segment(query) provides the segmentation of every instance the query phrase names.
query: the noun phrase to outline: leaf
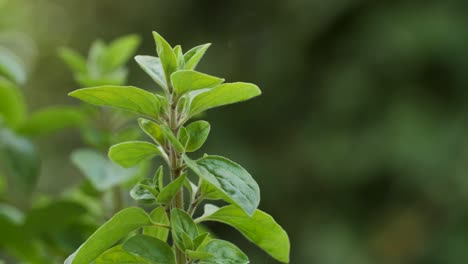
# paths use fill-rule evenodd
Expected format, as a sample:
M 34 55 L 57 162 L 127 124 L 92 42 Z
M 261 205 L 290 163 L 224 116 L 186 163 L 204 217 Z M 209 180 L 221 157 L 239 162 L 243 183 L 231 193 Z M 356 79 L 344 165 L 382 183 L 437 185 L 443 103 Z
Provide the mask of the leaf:
M 163 147 L 165 143 L 165 138 L 164 133 L 162 130 L 161 126 L 154 122 L 143 118 L 139 118 L 138 121 L 140 128 L 150 137 L 158 144 Z
M 193 249 L 191 248 L 185 248 L 186 244 L 184 241 L 183 234 L 186 234 L 191 241 L 198 237 L 199 234 L 197 226 L 191 217 L 187 213 L 180 209 L 174 208 L 171 212 L 171 216 L 172 236 L 177 246 L 183 251 L 187 249 Z
M 156 45 L 158 55 L 162 63 L 162 64 L 164 71 L 166 80 L 170 80 L 170 77 L 173 72 L 177 71 L 178 67 L 178 63 L 177 60 L 176 55 L 174 51 L 167 41 L 160 35 L 157 32 L 153 31 L 153 35 Z
M 157 198 L 157 202 L 162 204 L 166 204 L 170 203 L 176 194 L 178 193 L 182 186 L 186 178 L 186 174 L 183 174 L 171 182 L 165 187 L 163 188 Z
M 249 173 L 237 163 L 223 157 L 217 156 L 206 156 L 196 161 L 191 160 L 186 156 L 183 157 L 190 169 L 194 171 L 197 175 L 217 189 L 220 193 L 224 195 L 226 200 L 242 208 L 247 214 L 252 215 L 258 206 L 260 201 L 260 190 L 258 185 Z
M 125 251 L 143 258 L 148 260 L 152 263 L 157 264 L 175 264 L 175 257 L 173 252 L 170 246 L 164 242 L 156 238 L 150 236 L 140 235 L 135 235 L 129 239 L 123 244 L 122 249 Z
M 95 260 L 94 264 L 123 264 L 121 263 L 130 264 L 147 264 L 151 263 L 142 258 L 131 254 L 123 250 L 121 245 L 112 248 L 106 251 L 102 254 Z
M 145 72 L 162 88 L 166 91 L 168 90 L 167 85 L 167 83 L 163 67 L 160 59 L 156 57 L 151 56 L 147 56 L 139 55 L 135 57 L 136 61 Z
M 107 106 L 119 108 L 144 115 L 152 118 L 156 118 L 159 116 L 160 106 L 159 100 L 154 94 L 138 88 L 130 86 L 98 86 L 100 87 L 85 88 L 73 91 L 69 95 L 91 104 L 102 106 Z
M 199 149 L 205 142 L 210 132 L 211 127 L 209 123 L 205 121 L 200 120 L 200 121 L 193 122 L 189 124 L 186 128 L 188 136 L 189 136 L 188 143 L 186 147 L 186 151 L 189 152 L 193 152 Z
M 169 233 L 169 229 L 161 227 L 153 226 L 147 226 L 143 228 L 143 234 L 146 235 L 154 237 L 163 241 L 167 241 Z M 153 221 L 154 222 L 162 224 L 169 225 L 170 224 L 169 219 L 164 207 L 156 207 L 150 214 L 150 216 Z
M 185 69 L 187 70 L 191 70 L 195 69 L 201 59 L 205 53 L 207 49 L 211 46 L 211 43 L 207 43 L 209 44 L 200 45 L 193 48 L 186 53 L 184 55 L 185 65 Z
M 67 258 L 64 264 L 89 264 L 101 254 L 111 247 L 117 242 L 133 231 L 144 226 L 151 224 L 151 220 L 144 210 L 140 208 L 133 207 L 124 209 L 116 214 L 104 224 L 92 235 L 86 240 L 74 254 Z
M 8 49 L 0 46 L 0 77 L 2 76 L 16 84 L 25 84 L 27 77 L 27 73 L 24 65 L 21 59 L 16 55 Z
M 62 106 L 64 107 L 50 107 L 39 111 L 32 114 L 23 125 L 18 128 L 17 132 L 23 135 L 30 136 L 37 136 L 44 135 L 63 129 L 71 127 L 75 127 L 83 124 L 87 117 L 78 108 Z
M 223 207 L 211 213 L 206 213 L 196 222 L 209 221 L 215 221 L 224 223 L 233 227 L 239 231 L 252 242 L 260 247 L 277 260 L 284 263 L 289 263 L 290 245 L 288 236 L 284 229 L 268 214 L 260 210 L 256 210 L 252 217 L 250 216 L 237 207 L 231 205 Z
M 176 55 L 177 60 L 178 64 L 178 69 L 184 69 L 185 63 L 184 56 L 182 51 L 182 47 L 180 45 L 176 45 L 173 50 Z
M 200 248 L 199 252 L 207 253 L 212 255 L 212 257 L 205 259 L 200 260 L 199 264 L 246 264 L 250 263 L 248 257 L 237 247 L 233 244 L 229 242 L 222 240 L 216 239 L 211 240 Z
M 1 165 L 4 165 L 15 187 L 12 191 L 21 191 L 21 195 L 23 196 L 32 192 L 37 183 L 40 167 L 40 163 L 38 154 L 36 148 L 31 141 L 23 137 L 17 135 L 8 129 L 0 129 L 0 155 Z
M 190 116 L 192 116 L 212 108 L 235 103 L 247 100 L 260 95 L 261 93 L 260 89 L 256 85 L 248 83 L 236 82 L 238 83 L 228 83 L 219 85 L 202 93 L 201 93 L 194 98 L 191 104 L 190 111 Z
M 164 125 L 162 125 L 161 128 L 166 138 L 170 141 L 177 152 L 182 153 L 185 151 L 184 147 L 179 141 L 172 131 L 168 126 Z
M 135 200 L 139 202 L 146 203 L 151 203 L 155 201 L 157 196 L 158 196 L 158 192 L 153 188 L 149 182 L 149 180 L 145 179 L 136 184 L 131 190 L 130 192 L 130 196 Z
M 14 128 L 23 123 L 26 118 L 26 112 L 27 112 L 25 100 L 23 95 L 17 86 L 10 82 L 0 76 L 0 123 L 2 122 L 1 119 L 3 119 L 3 123 L 10 127 Z
M 197 251 L 190 250 L 186 250 L 186 255 L 192 260 L 197 260 L 213 258 L 214 256 L 214 255 L 209 253 Z
M 193 242 L 194 246 L 194 249 L 197 249 L 208 240 L 209 240 L 209 233 L 204 233 L 195 238 Z
M 129 168 L 134 166 L 145 160 L 150 159 L 157 155 L 167 158 L 164 152 L 157 146 L 148 142 L 140 141 L 128 141 L 130 142 L 125 142 L 114 145 L 109 149 L 109 157 L 111 160 L 125 168 Z
M 172 84 L 174 89 L 179 96 L 189 91 L 202 89 L 205 88 L 211 88 L 216 86 L 224 82 L 224 79 L 202 73 L 196 71 L 186 70 L 183 70 L 172 73 L 171 78 Z
M 121 66 L 130 59 L 138 47 L 140 43 L 140 38 L 136 35 L 129 35 L 117 39 L 112 42 L 108 47 L 106 51 L 103 55 L 103 64 L 107 71 L 112 71 Z
M 190 138 L 189 134 L 188 133 L 186 128 L 182 126 L 179 130 L 177 137 L 178 141 L 181 143 L 184 148 L 185 150 L 189 142 Z
M 85 58 L 81 55 L 75 51 L 65 47 L 59 49 L 59 54 L 62 59 L 68 66 L 73 72 L 78 73 L 85 74 L 87 71 L 87 66 Z
M 104 155 L 96 151 L 88 149 L 80 149 L 73 152 L 71 157 L 72 161 L 80 170 L 97 190 L 104 191 L 109 189 L 115 186 L 128 181 L 137 175 L 138 171 L 138 167 L 132 168 L 123 168 L 110 160 Z

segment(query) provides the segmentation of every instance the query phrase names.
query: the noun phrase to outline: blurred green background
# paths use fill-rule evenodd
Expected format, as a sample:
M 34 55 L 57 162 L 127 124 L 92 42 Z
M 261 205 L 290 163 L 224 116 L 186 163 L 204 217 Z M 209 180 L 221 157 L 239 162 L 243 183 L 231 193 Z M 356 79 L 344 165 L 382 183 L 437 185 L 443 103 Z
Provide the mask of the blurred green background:
M 342 264 L 393 263 L 464 263 L 468 256 L 468 2 L 463 0 L 427 1 L 317 0 L 224 1 L 206 0 L 193 1 L 171 0 L 0 0 L 0 33 L 14 35 L 21 31 L 35 43 L 35 48 L 21 46 L 28 41 L 19 41 L 16 49 L 28 55 L 31 75 L 24 89 L 30 108 L 35 109 L 54 104 L 78 104 L 66 94 L 77 87 L 69 71 L 57 55 L 57 47 L 68 46 L 85 53 L 94 39 L 101 38 L 107 41 L 133 32 L 144 38 L 138 54 L 155 54 L 151 31 L 156 30 L 172 44 L 181 44 L 186 48 L 208 42 L 214 43 L 199 67 L 200 71 L 224 77 L 229 81 L 244 81 L 259 84 L 264 94 L 258 99 L 208 112 L 205 118 L 212 123 L 212 134 L 202 152 L 220 154 L 243 164 L 254 176 L 262 188 L 261 208 L 272 214 L 289 233 L 292 245 L 291 263 Z M 55 194 L 80 182 L 82 177 L 69 161 L 69 152 L 83 145 L 76 130 L 69 130 L 38 141 L 42 164 L 39 192 Z M 250 257 L 253 264 L 276 263 L 232 230 L 219 225 L 211 225 L 212 229 L 240 246 Z M 155 91 L 156 85 L 131 61 L 129 84 Z

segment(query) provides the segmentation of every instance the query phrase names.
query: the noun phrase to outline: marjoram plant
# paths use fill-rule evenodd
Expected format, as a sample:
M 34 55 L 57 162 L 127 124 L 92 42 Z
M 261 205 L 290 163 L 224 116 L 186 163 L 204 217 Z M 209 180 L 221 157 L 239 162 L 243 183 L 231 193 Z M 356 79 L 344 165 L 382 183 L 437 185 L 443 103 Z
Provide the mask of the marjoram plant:
M 135 59 L 141 67 L 164 91 L 160 94 L 153 93 L 131 86 L 102 86 L 80 89 L 70 93 L 71 96 L 95 105 L 115 107 L 133 112 L 139 116 L 138 122 L 141 129 L 155 142 L 132 141 L 120 143 L 112 146 L 109 151 L 109 158 L 123 167 L 129 168 L 158 155 L 167 163 L 170 181 L 166 179 L 162 167 L 158 168 L 153 178 L 141 180 L 131 191 L 132 198 L 156 206 L 150 213 L 139 207 L 126 208 L 118 212 L 83 243 L 65 262 L 70 264 L 139 263 L 182 264 L 194 263 L 205 264 L 249 264 L 249 259 L 238 247 L 227 241 L 213 238 L 200 224 L 206 221 L 217 221 L 231 226 L 278 261 L 285 263 L 289 262 L 290 243 L 287 234 L 271 216 L 257 208 L 260 201 L 259 186 L 248 172 L 238 164 L 224 157 L 207 155 L 195 160 L 186 155 L 197 150 L 205 143 L 210 131 L 210 123 L 200 120 L 187 124 L 187 122 L 208 109 L 248 100 L 261 94 L 260 88 L 253 84 L 240 82 L 224 84 L 224 79 L 197 72 L 195 68 L 211 44 L 196 46 L 184 54 L 180 45 L 173 47 L 157 33 L 153 31 L 158 57 L 136 55 Z M 223 200 L 230 204 L 221 208 L 206 203 L 202 216 L 193 217 L 198 205 L 205 200 Z M 193 172 L 199 182 L 194 185 L 187 171 Z M 184 198 L 184 189 L 189 195 Z

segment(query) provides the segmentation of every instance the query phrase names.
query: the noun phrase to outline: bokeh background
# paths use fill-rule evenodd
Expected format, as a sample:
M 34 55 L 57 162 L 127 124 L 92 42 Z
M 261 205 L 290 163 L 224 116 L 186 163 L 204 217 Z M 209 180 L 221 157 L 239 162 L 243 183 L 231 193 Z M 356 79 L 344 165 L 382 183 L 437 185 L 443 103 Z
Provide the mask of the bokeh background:
M 28 52 L 30 77 L 24 88 L 27 100 L 32 110 L 53 104 L 78 104 L 66 94 L 78 86 L 56 52 L 60 46 L 69 46 L 85 54 L 93 40 L 100 38 L 107 41 L 129 33 L 139 34 L 144 39 L 137 54 L 155 54 L 151 31 L 156 30 L 172 44 L 181 44 L 186 48 L 208 42 L 214 43 L 199 67 L 201 71 L 224 77 L 229 81 L 244 81 L 256 83 L 263 89 L 263 95 L 258 99 L 208 112 L 205 118 L 212 123 L 212 134 L 202 152 L 220 154 L 243 164 L 255 177 L 262 188 L 261 208 L 275 216 L 289 233 L 292 245 L 291 263 L 316 264 L 418 263 L 437 264 L 464 263 L 468 257 L 468 2 L 463 0 L 430 1 L 316 0 L 223 1 L 207 0 L 190 1 L 176 0 L 0 0 L 0 33 L 6 34 L 24 33 L 35 45 L 36 49 L 22 49 Z M 80 182 L 83 178 L 70 162 L 69 152 L 83 145 L 77 131 L 69 130 L 38 141 L 42 164 L 38 192 L 54 195 Z M 250 256 L 253 264 L 276 263 L 229 228 L 213 225 L 214 230 L 229 240 L 236 242 Z M 131 61 L 129 83 L 154 91 L 158 89 L 135 63 Z

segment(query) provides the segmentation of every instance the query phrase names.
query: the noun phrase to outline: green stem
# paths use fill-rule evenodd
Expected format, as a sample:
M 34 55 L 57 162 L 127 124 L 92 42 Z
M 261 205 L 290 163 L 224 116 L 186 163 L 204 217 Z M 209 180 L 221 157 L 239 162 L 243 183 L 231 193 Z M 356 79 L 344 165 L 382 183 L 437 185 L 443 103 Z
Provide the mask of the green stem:
M 172 145 L 169 148 L 169 163 L 171 175 L 171 180 L 175 180 L 183 174 L 183 160 L 181 156 L 175 149 Z M 169 107 L 169 126 L 173 133 L 177 136 L 180 128 L 178 122 L 177 103 L 177 99 L 171 96 Z M 176 195 L 173 202 L 172 207 L 177 208 L 184 210 L 184 205 L 183 190 L 181 189 Z M 187 259 L 184 252 L 174 246 L 176 253 L 176 264 L 186 264 Z

